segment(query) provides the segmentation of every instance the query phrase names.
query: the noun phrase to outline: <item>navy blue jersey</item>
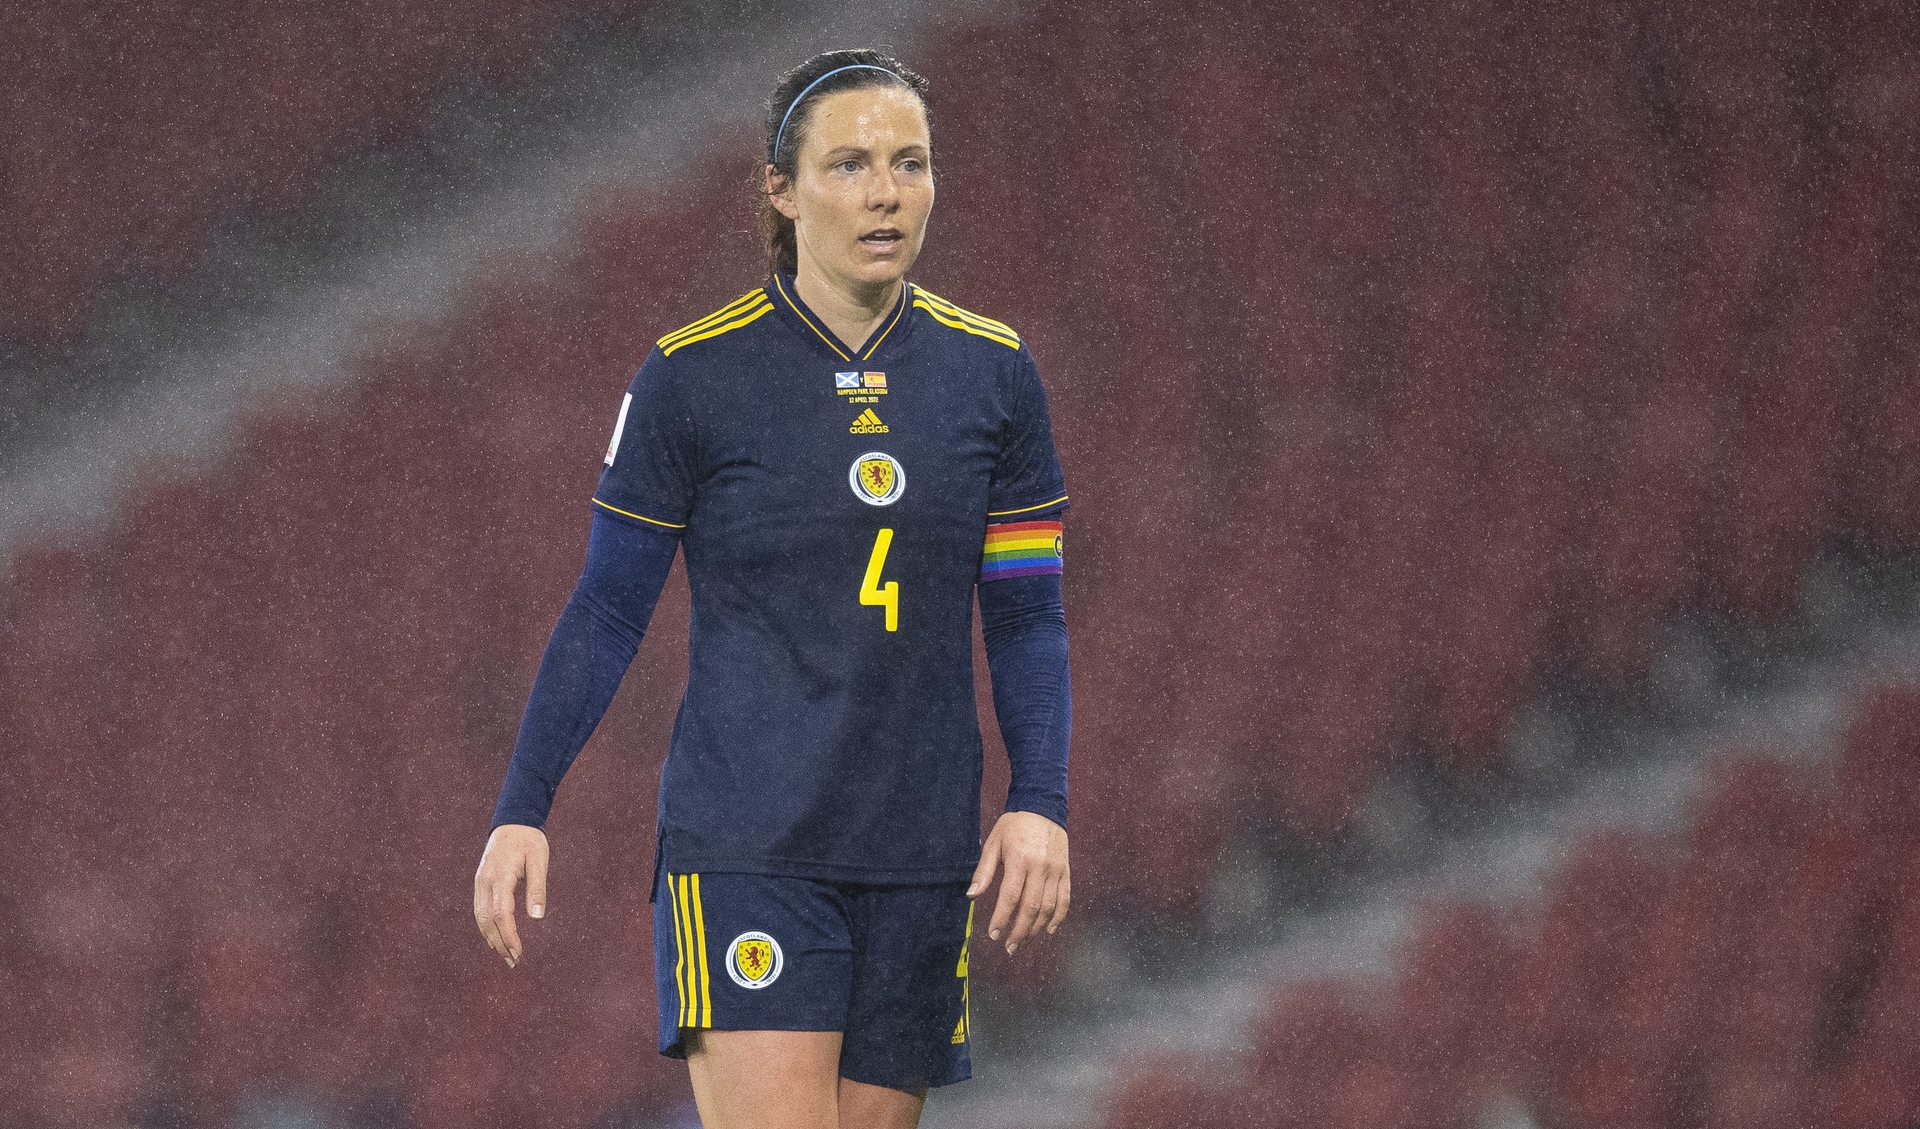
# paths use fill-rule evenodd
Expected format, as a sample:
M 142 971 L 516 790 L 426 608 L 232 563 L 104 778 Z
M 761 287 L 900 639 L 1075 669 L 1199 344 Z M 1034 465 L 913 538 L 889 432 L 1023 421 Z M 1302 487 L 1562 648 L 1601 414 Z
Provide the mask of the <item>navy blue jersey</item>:
M 936 882 L 967 878 L 977 860 L 982 757 L 973 690 L 971 617 L 988 525 L 1054 518 L 1067 502 L 1041 383 L 1031 356 L 1014 331 L 909 284 L 870 341 L 855 349 L 842 344 L 796 297 L 791 276 L 778 276 L 729 306 L 660 340 L 635 377 L 619 413 L 594 505 L 623 519 L 680 531 L 691 591 L 690 672 L 663 775 L 659 814 L 665 860 L 674 872 L 744 872 L 872 882 Z

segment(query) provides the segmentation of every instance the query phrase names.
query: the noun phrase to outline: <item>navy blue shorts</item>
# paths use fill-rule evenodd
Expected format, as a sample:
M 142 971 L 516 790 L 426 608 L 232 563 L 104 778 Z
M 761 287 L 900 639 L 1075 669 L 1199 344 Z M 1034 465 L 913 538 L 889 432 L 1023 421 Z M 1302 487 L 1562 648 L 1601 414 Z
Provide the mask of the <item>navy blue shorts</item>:
M 880 886 L 736 873 L 664 873 L 654 906 L 654 951 L 660 1013 L 660 1051 L 669 1057 L 685 1058 L 684 1029 L 842 1031 L 841 1077 L 907 1091 L 940 1086 L 970 1078 L 967 950 L 973 913 L 965 882 L 934 885 Z

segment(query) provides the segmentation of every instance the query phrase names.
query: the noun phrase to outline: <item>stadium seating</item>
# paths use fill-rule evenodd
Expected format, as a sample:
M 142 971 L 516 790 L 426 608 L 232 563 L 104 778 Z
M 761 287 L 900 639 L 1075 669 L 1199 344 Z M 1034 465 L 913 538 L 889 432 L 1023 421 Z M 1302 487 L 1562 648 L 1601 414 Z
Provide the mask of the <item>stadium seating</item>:
M 415 141 L 440 97 L 455 83 L 510 88 L 528 76 L 552 33 L 584 18 L 633 18 L 649 6 L 641 0 L 488 0 L 455 7 L 424 1 L 316 5 L 282 0 L 252 0 L 213 8 L 185 1 L 99 4 L 77 0 L 24 0 L 8 7 L 6 38 L 0 41 L 0 107 L 10 128 L 0 138 L 0 208 L 10 220 L 0 233 L 0 334 L 68 344 L 81 339 L 100 288 L 120 277 L 176 280 L 204 248 L 210 229 L 242 207 L 276 218 L 295 218 L 312 200 L 329 163 L 357 148 Z
M 1390 756 L 1426 755 L 1459 772 L 1497 766 L 1512 713 L 1550 671 L 1604 690 L 1638 684 L 1666 616 L 1702 606 L 1757 620 L 1782 614 L 1811 563 L 1838 542 L 1910 551 L 1920 535 L 1920 395 L 1908 325 L 1920 323 L 1913 171 L 1920 166 L 1920 71 L 1896 7 L 1853 3 L 1707 50 L 1731 16 L 1710 4 L 1671 20 L 1601 4 L 1273 7 L 1237 0 L 1198 18 L 1152 2 L 1114 13 L 1061 2 L 951 33 L 921 60 L 935 82 L 942 199 L 921 279 L 1023 332 L 1046 375 L 1073 497 L 1067 582 L 1076 664 L 1075 891 L 1080 913 L 1190 919 L 1203 910 L 1219 845 L 1247 828 L 1333 842 L 1349 832 Z M 512 976 L 478 945 L 465 902 L 474 859 L 539 652 L 581 560 L 592 483 L 621 389 L 654 338 L 751 286 L 760 260 L 741 239 L 741 154 L 690 170 L 672 198 L 614 194 L 593 203 L 570 261 L 504 261 L 442 325 L 367 345 L 352 389 L 261 409 L 227 459 L 196 471 L 154 467 L 98 546 L 25 553 L 0 596 L 0 741 L 46 867 L 0 870 L 0 988 L 18 992 L 43 1039 L 0 1023 L 0 1098 L 38 1125 L 99 1124 L 173 1107 L 185 1124 L 220 1123 L 262 1086 L 349 1105 L 399 1100 L 419 1125 L 589 1124 L 610 1108 L 646 1111 L 684 1086 L 653 1054 L 645 892 L 653 792 L 684 662 L 687 593 L 676 577 L 627 684 L 555 811 L 555 911 Z M 1244 1077 L 1215 1087 L 1162 1063 L 1114 1100 L 1114 1125 L 1463 1125 L 1498 1090 L 1578 1126 L 1827 1124 L 1891 1129 L 1913 1113 L 1920 986 L 1911 786 L 1920 701 L 1892 692 L 1862 715 L 1830 791 L 1760 762 L 1732 760 L 1680 859 L 1624 836 L 1584 845 L 1529 919 L 1437 906 L 1390 993 L 1298 985 L 1277 1001 Z M 417 4 L 374 26 L 365 11 L 260 3 L 235 11 L 219 58 L 175 67 L 208 31 L 192 6 L 43 3 L 25 5 L 7 48 L 42 62 L 4 71 L 17 119 L 0 285 L 17 326 L 65 325 L 108 263 L 165 259 L 233 193 L 296 208 L 324 154 L 360 129 L 393 137 L 416 124 L 436 75 L 515 61 L 564 4 L 495 4 L 519 22 L 454 29 Z M 982 949 L 982 976 L 1044 981 L 1057 947 L 1013 963 Z M 121 79 L 86 81 L 103 52 L 138 60 Z M 112 164 L 160 135 L 176 139 L 129 174 Z M 1825 77 L 1819 99 L 1794 84 L 1790 55 Z
M 1497 909 L 1469 902 L 1430 905 L 1406 933 L 1391 984 L 1330 981 L 1291 985 L 1276 992 L 1242 1062 L 1197 1064 L 1161 1056 L 1121 1071 L 1104 1123 L 1112 1129 L 1169 1129 L 1187 1126 L 1470 1126 L 1498 1100 L 1519 1101 L 1539 1124 L 1606 1127 L 1722 1126 L 1893 1129 L 1920 1115 L 1912 951 L 1920 932 L 1920 797 L 1920 690 L 1897 684 L 1865 689 L 1836 766 L 1789 764 L 1760 753 L 1723 750 L 1708 772 L 1690 832 L 1665 839 L 1611 832 L 1580 843 L 1534 904 Z M 1177 1080 L 1207 1078 L 1206 1118 Z

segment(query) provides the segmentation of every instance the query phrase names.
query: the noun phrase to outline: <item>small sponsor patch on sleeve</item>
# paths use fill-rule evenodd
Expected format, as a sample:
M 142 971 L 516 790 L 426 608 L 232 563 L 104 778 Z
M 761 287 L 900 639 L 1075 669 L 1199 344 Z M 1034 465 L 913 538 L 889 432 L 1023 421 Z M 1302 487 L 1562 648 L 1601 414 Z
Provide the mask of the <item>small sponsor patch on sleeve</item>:
M 614 464 L 633 397 L 631 392 L 627 392 L 624 397 L 618 415 L 613 433 L 603 461 L 603 465 L 610 467 Z
M 1057 520 L 993 524 L 987 526 L 980 582 L 1030 575 L 1059 574 L 1063 572 L 1063 524 Z

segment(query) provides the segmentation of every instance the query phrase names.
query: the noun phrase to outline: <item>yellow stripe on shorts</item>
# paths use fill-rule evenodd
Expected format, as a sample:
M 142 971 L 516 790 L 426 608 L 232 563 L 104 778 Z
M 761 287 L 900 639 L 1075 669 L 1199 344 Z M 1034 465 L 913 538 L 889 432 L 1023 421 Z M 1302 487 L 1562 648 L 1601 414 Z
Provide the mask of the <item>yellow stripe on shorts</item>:
M 685 955 L 684 972 L 680 979 L 679 988 L 682 1003 L 678 1025 L 682 1027 L 694 1026 L 697 1007 L 697 961 L 693 944 L 694 938 L 689 900 L 690 886 L 688 875 L 679 875 L 675 882 L 675 898 L 678 912 L 677 937 L 681 950 Z
M 962 1014 L 951 1037 L 951 1044 L 961 1044 L 966 1042 L 970 1036 L 970 993 L 969 960 L 970 941 L 974 917 L 975 903 L 970 902 L 966 928 L 966 933 L 957 966 L 956 975 L 963 980 L 962 999 L 963 1003 Z
M 682 939 L 681 918 L 674 877 L 669 873 L 667 882 L 669 889 L 668 903 L 674 930 L 674 941 L 676 953 L 675 984 L 678 1007 L 676 1027 L 684 1027 L 686 1023 L 687 997 L 684 985 L 684 976 L 686 965 L 686 952 Z
M 705 1028 L 711 1027 L 712 1021 L 710 993 L 710 981 L 704 925 L 704 917 L 700 886 L 700 876 L 696 873 L 691 876 L 691 894 L 696 942 L 699 987 L 698 996 L 700 1010 L 694 1026 Z

